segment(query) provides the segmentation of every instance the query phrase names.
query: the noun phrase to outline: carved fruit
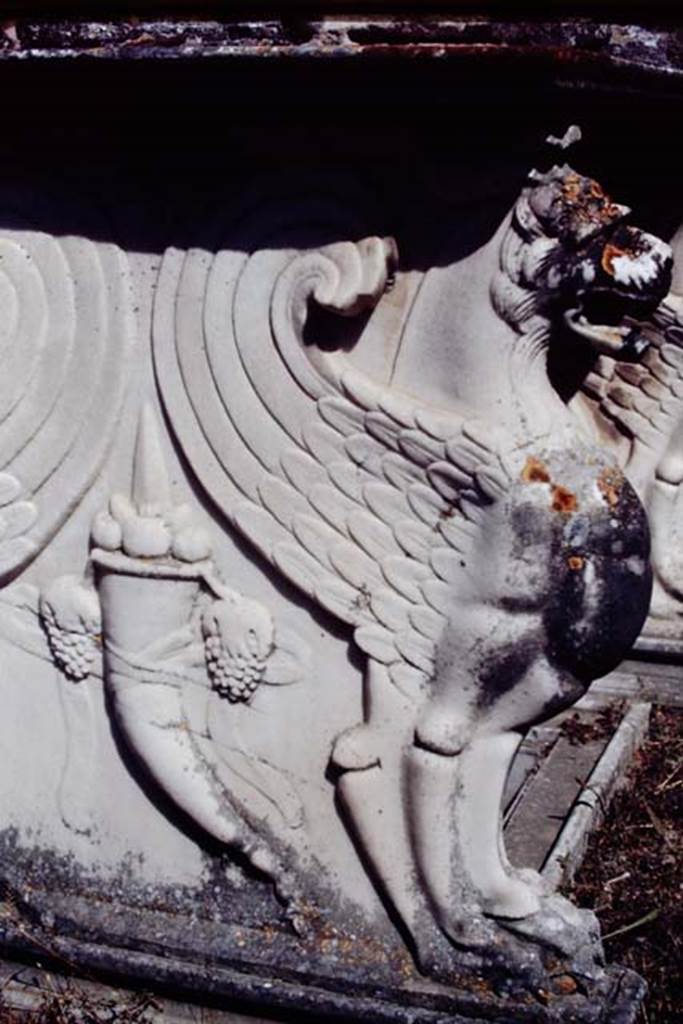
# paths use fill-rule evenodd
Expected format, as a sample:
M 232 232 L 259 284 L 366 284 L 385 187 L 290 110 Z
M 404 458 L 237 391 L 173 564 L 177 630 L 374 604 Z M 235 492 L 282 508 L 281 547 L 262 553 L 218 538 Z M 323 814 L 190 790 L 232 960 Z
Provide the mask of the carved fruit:
M 207 667 L 213 688 L 218 694 L 233 703 L 249 701 L 260 684 L 265 671 L 265 659 L 246 657 L 242 654 L 234 654 L 225 648 L 219 635 L 213 634 L 205 637 L 205 648 Z
M 109 551 L 113 551 L 117 550 L 121 547 L 122 539 L 122 530 L 120 524 L 113 516 L 106 512 L 102 511 L 97 514 L 93 521 L 91 532 L 91 537 L 94 544 L 99 547 Z
M 206 559 L 211 555 L 211 543 L 207 532 L 201 528 L 195 527 L 185 527 L 174 537 L 172 550 L 173 555 L 181 561 L 192 563 Z
M 64 575 L 53 581 L 42 595 L 40 601 L 40 615 L 48 640 L 51 652 L 58 667 L 70 678 L 77 682 L 89 676 L 98 648 L 98 639 L 101 628 L 99 601 L 96 592 L 76 576 Z
M 125 521 L 122 528 L 123 538 L 123 551 L 131 557 L 159 557 L 169 553 L 172 540 L 170 532 L 161 519 L 156 517 L 133 516 Z
M 135 507 L 129 498 L 121 493 L 114 493 L 111 497 L 109 503 L 109 508 L 112 516 L 121 523 L 128 519 L 133 517 L 136 513 Z

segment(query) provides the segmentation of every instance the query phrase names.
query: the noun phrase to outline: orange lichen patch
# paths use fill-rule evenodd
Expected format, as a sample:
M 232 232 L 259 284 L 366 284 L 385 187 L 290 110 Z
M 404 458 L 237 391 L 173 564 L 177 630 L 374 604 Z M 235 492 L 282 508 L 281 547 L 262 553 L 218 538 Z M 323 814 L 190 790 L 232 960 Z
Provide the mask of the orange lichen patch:
M 578 987 L 577 983 L 571 975 L 565 974 L 553 979 L 553 990 L 557 993 L 564 995 L 569 995 L 575 993 Z
M 552 510 L 567 514 L 575 512 L 578 508 L 578 502 L 575 494 L 566 488 L 559 485 L 555 485 L 552 490 L 551 505 Z
M 603 497 L 609 506 L 613 508 L 618 504 L 624 480 L 623 474 L 617 468 L 604 468 L 598 477 L 597 482 L 597 486 Z
M 562 188 L 562 197 L 565 202 L 572 207 L 572 215 L 582 221 L 596 221 L 608 224 L 621 216 L 621 211 L 619 207 L 603 189 L 597 181 L 585 178 L 573 172 L 564 177 Z
M 533 456 L 528 456 L 521 473 L 521 478 L 523 482 L 530 483 L 538 482 L 543 483 L 549 483 L 551 479 L 549 471 L 542 461 Z
M 584 558 L 581 556 L 570 556 L 567 560 L 567 564 L 572 571 L 579 571 L 583 569 L 585 562 Z

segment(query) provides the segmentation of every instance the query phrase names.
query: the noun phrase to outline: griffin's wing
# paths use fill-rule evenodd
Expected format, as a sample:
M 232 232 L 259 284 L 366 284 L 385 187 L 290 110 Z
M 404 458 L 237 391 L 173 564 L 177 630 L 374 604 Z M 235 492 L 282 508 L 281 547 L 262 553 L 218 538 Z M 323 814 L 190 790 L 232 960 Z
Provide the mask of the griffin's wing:
M 673 432 L 683 417 L 683 300 L 671 294 L 660 306 L 648 331 L 651 344 L 640 363 L 624 363 L 602 355 L 583 383 L 583 391 L 602 439 L 620 452 L 624 468 L 645 476 L 655 471 L 667 448 Z
M 82 238 L 56 238 L 36 231 L 0 231 L 0 487 L 0 585 L 19 571 L 43 548 L 72 512 L 99 471 L 121 409 L 134 332 L 128 271 L 124 255 L 113 245 L 96 244 Z
M 506 492 L 509 480 L 497 455 L 466 413 L 439 414 L 374 383 L 343 359 L 316 367 L 301 342 L 305 302 L 311 294 L 332 308 L 357 309 L 360 294 L 381 294 L 384 280 L 378 269 L 378 239 L 299 255 L 278 251 L 259 252 L 250 258 L 239 252 L 166 254 L 157 290 L 154 333 L 156 371 L 167 413 L 181 445 L 207 491 L 236 527 L 284 575 L 323 608 L 355 628 L 354 638 L 362 650 L 387 666 L 394 683 L 407 690 L 432 675 L 436 646 L 464 573 L 463 564 L 481 528 L 486 507 Z

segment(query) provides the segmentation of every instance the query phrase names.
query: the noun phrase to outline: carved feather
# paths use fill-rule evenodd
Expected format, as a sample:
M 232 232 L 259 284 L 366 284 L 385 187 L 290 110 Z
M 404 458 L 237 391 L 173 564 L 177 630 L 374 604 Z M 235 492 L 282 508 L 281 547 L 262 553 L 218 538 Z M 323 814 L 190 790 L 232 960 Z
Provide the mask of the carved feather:
M 429 466 L 427 472 L 428 480 L 449 505 L 456 504 L 464 487 L 471 487 L 472 476 L 451 463 L 441 460 Z
M 675 296 L 667 296 L 655 315 L 655 322 L 648 331 L 651 342 L 640 363 L 633 365 L 602 356 L 584 382 L 582 389 L 585 394 L 598 402 L 587 403 L 584 407 L 594 418 L 599 429 L 606 421 L 616 423 L 621 435 L 629 437 L 633 443 L 622 458 L 627 473 L 631 467 L 637 486 L 643 487 L 655 474 L 660 460 L 664 457 L 667 443 L 683 414 L 683 337 L 678 327 L 671 325 L 678 315 L 680 300 Z M 610 444 L 611 433 L 603 432 L 603 443 Z M 617 444 L 615 454 L 619 458 L 623 449 Z
M 431 569 L 423 564 L 407 558 L 391 557 L 382 561 L 381 566 L 382 572 L 387 582 L 403 595 L 413 602 L 419 602 L 421 598 L 420 584 L 426 579 L 432 577 L 433 573 Z
M 389 674 L 392 681 L 397 687 L 399 691 L 410 699 L 417 700 L 429 678 L 429 674 L 409 664 L 401 662 L 395 662 L 389 666 Z
M 413 463 L 403 456 L 391 453 L 382 459 L 382 469 L 386 479 L 399 490 L 406 491 L 411 485 L 423 482 L 424 476 L 422 469 L 417 463 Z
M 0 543 L 28 532 L 35 522 L 38 514 L 37 508 L 33 503 L 25 501 L 17 501 L 0 509 Z
M 357 433 L 362 433 L 364 429 L 364 412 L 349 401 L 337 396 L 329 396 L 319 400 L 318 408 L 324 421 L 344 436 L 350 436 Z
M 397 423 L 401 426 L 409 428 L 415 426 L 415 411 L 413 406 L 407 402 L 404 396 L 385 392 L 381 397 L 379 405 L 381 410 Z
M 408 490 L 407 498 L 411 508 L 419 519 L 429 527 L 434 529 L 438 526 L 440 518 L 444 515 L 450 514 L 452 506 L 446 501 L 433 489 L 423 484 L 416 484 Z
M 342 386 L 351 399 L 367 411 L 378 409 L 383 395 L 383 390 L 372 383 L 368 378 L 356 371 L 348 370 L 342 375 L 341 382 Z
M 430 608 L 423 606 L 416 606 L 409 609 L 409 619 L 413 626 L 425 637 L 436 644 L 440 639 L 447 621 L 444 615 Z
M 354 463 L 347 460 L 334 462 L 328 465 L 327 470 L 329 477 L 344 495 L 359 503 L 363 503 L 363 489 L 365 484 L 375 480 L 371 474 Z
M 304 548 L 322 565 L 328 565 L 332 568 L 330 561 L 330 553 L 334 538 L 330 527 L 312 514 L 302 514 L 295 517 L 292 524 L 292 531 L 296 539 L 300 541 Z
M 358 591 L 369 593 L 375 586 L 383 586 L 385 582 L 376 562 L 354 543 L 339 539 L 329 552 L 330 561 L 340 577 L 346 581 Z
M 390 485 L 374 481 L 364 485 L 362 489 L 362 497 L 369 510 L 389 527 L 393 527 L 397 521 L 410 515 L 410 508 L 405 494 Z
M 421 582 L 421 592 L 427 602 L 434 610 L 443 614 L 448 615 L 453 603 L 454 592 L 452 587 L 435 577 L 430 577 Z
M 380 623 L 393 631 L 403 630 L 409 627 L 409 610 L 410 606 L 406 599 L 401 597 L 392 589 L 385 587 L 375 591 L 372 595 L 370 602 L 371 610 Z
M 394 535 L 398 543 L 406 554 L 424 563 L 428 560 L 433 540 L 433 533 L 424 523 L 417 521 L 413 518 L 407 518 L 394 523 Z
M 376 439 L 388 450 L 398 450 L 398 446 L 399 431 L 395 422 L 385 414 L 381 412 L 371 412 L 366 415 L 365 420 L 365 426 L 369 434 Z
M 364 551 L 377 562 L 381 562 L 387 555 L 398 551 L 398 546 L 391 530 L 375 516 L 362 509 L 357 509 L 351 513 L 348 519 L 348 526 L 349 534 Z
M 401 432 L 399 443 L 401 450 L 410 460 L 421 466 L 425 467 L 444 458 L 445 446 L 423 432 L 410 430 Z
M 431 556 L 431 564 L 439 578 L 449 584 L 457 584 L 462 577 L 463 561 L 462 556 L 457 552 L 442 548 L 437 548 L 432 551 Z
M 399 652 L 409 664 L 429 674 L 433 672 L 435 649 L 434 643 L 422 636 L 414 630 L 399 632 L 396 637 L 396 646 Z
M 295 517 L 300 514 L 305 514 L 308 510 L 308 504 L 304 498 L 290 486 L 272 475 L 266 475 L 259 484 L 258 492 L 264 507 L 284 526 L 291 532 Z
M 134 340 L 131 284 L 125 255 L 115 246 L 70 236 L 57 238 L 35 231 L 4 229 L 0 231 L 0 257 L 5 297 L 14 314 L 3 317 L 0 383 L 0 515 L 2 536 L 0 586 L 8 573 L 16 574 L 51 540 L 76 508 L 100 471 L 113 435 L 120 423 Z
M 355 434 L 346 440 L 345 449 L 351 460 L 363 469 L 378 477 L 382 475 L 382 460 L 386 453 L 386 449 L 380 442 L 366 434 Z
M 309 496 L 310 503 L 330 525 L 334 526 L 340 533 L 348 535 L 347 519 L 357 506 L 342 495 L 337 489 L 327 485 L 316 485 Z
M 313 595 L 319 604 L 343 621 L 354 625 L 370 619 L 362 602 L 358 600 L 358 591 L 338 578 L 325 576 L 313 589 Z
M 18 497 L 21 492 L 21 485 L 17 479 L 11 475 L 6 473 L 0 473 L 0 508 L 7 505 Z
M 303 441 L 309 451 L 320 464 L 324 466 L 340 456 L 340 436 L 335 430 L 319 421 L 313 421 L 305 427 L 303 434 Z
M 285 542 L 275 545 L 272 552 L 272 560 L 284 575 L 308 594 L 315 594 L 318 587 L 320 575 L 320 564 L 297 544 Z
M 663 361 L 676 370 L 683 370 L 683 349 L 678 344 L 674 344 L 666 341 L 660 348 L 659 352 Z M 670 330 L 669 334 L 676 330 L 675 328 Z
M 316 484 L 323 484 L 327 482 L 327 474 L 324 468 L 309 454 L 298 449 L 289 449 L 283 453 L 281 460 L 281 466 L 287 478 L 300 494 L 307 496 Z
M 417 426 L 432 437 L 440 441 L 446 442 L 452 439 L 457 431 L 459 424 L 455 426 L 454 417 L 441 414 L 428 409 L 422 409 L 417 412 L 416 419 Z
M 359 647 L 372 658 L 384 664 L 388 664 L 398 659 L 398 653 L 394 643 L 394 637 L 391 631 L 378 625 L 373 626 L 363 626 L 355 630 L 354 639 Z

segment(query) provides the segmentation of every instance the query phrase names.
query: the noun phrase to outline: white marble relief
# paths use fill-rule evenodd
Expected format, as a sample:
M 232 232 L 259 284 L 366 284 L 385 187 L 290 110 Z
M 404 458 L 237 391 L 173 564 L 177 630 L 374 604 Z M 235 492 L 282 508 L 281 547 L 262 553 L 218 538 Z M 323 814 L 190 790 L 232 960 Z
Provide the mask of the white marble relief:
M 35 703 L 44 743 L 33 768 L 8 726 L 0 738 L 32 789 L 57 749 L 64 768 L 53 783 L 58 824 L 46 826 L 49 840 L 96 869 L 108 843 L 136 851 L 148 879 L 202 880 L 205 867 L 180 825 L 181 818 L 271 880 L 299 930 L 309 895 L 327 886 L 372 929 L 395 934 L 386 907 L 398 918 L 423 973 L 449 981 L 464 956 L 504 948 L 511 963 L 525 963 L 531 949 L 549 948 L 599 971 L 594 919 L 547 889 L 537 874 L 509 863 L 502 838 L 500 805 L 508 769 L 526 729 L 576 702 L 594 678 L 617 665 L 640 631 L 650 602 L 649 536 L 638 491 L 654 517 L 654 575 L 659 581 L 657 501 L 680 482 L 674 403 L 664 401 L 656 443 L 619 397 L 622 380 L 654 402 L 659 381 L 677 396 L 678 308 L 669 294 L 672 258 L 668 245 L 631 225 L 627 208 L 611 200 L 596 182 L 563 165 L 532 174 L 492 240 L 463 260 L 422 273 L 404 271 L 396 242 L 360 230 L 349 238 L 350 211 L 320 196 L 269 206 L 227 230 L 217 251 L 168 249 L 153 289 L 150 350 L 142 315 L 136 344 L 126 256 L 113 246 L 26 233 L 2 233 L 0 346 L 8 352 L 6 419 L 0 421 L 0 557 L 3 561 L 2 642 L 31 678 L 30 693 L 21 693 L 14 669 L 6 677 L 20 725 Z M 589 345 L 597 364 L 573 402 L 561 397 L 549 374 L 549 352 L 584 352 Z M 24 831 L 43 827 L 25 810 Z M 136 416 L 133 441 L 123 409 Z M 343 325 L 325 338 L 332 317 Z M 0 788 L 3 810 L 13 796 Z

